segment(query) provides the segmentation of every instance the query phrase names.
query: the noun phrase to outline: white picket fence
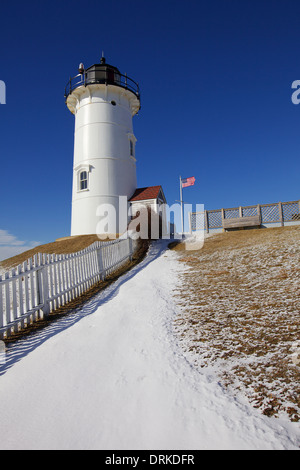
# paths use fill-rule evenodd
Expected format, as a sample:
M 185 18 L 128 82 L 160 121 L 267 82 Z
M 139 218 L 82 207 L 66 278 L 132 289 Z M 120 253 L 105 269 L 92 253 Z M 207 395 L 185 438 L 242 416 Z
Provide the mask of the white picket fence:
M 46 316 L 57 308 L 76 298 L 100 280 L 102 280 L 131 258 L 137 247 L 138 241 L 127 238 L 104 242 L 98 241 L 80 252 L 62 255 L 38 254 L 6 273 L 0 276 L 0 338 L 7 338 L 13 333 L 27 327 L 31 323 Z

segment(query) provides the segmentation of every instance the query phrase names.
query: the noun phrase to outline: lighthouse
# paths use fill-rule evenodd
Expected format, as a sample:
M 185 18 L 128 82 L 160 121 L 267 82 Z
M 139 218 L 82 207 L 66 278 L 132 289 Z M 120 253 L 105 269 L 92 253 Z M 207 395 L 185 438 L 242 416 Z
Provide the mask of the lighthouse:
M 138 84 L 133 80 L 119 71 L 117 67 L 108 64 L 103 56 L 99 63 L 86 68 L 80 63 L 78 74 L 69 80 L 65 90 L 65 101 L 68 108 L 75 117 L 72 199 L 71 236 L 90 234 L 99 234 L 97 227 L 101 218 L 106 222 L 108 227 L 115 227 L 115 232 L 120 233 L 126 230 L 127 222 L 127 206 L 123 201 L 129 201 L 137 188 L 135 147 L 136 139 L 133 130 L 133 116 L 137 114 L 140 109 L 140 93 Z

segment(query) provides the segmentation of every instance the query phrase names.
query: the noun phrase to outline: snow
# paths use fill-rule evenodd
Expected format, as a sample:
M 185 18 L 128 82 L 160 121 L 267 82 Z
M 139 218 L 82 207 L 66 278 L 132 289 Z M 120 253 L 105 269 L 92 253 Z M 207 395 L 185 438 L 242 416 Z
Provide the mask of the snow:
M 280 418 L 268 418 L 252 407 L 241 397 L 235 397 L 222 387 L 212 369 L 197 370 L 185 357 L 173 331 L 173 321 L 178 310 L 174 295 L 179 281 L 179 275 L 184 268 L 173 251 L 167 250 L 165 241 L 159 241 L 153 245 L 144 261 L 72 314 L 8 348 L 5 364 L 1 366 L 0 411 L 0 449 L 66 449 L 140 450 L 265 449 L 298 449 L 300 444 L 299 425 Z

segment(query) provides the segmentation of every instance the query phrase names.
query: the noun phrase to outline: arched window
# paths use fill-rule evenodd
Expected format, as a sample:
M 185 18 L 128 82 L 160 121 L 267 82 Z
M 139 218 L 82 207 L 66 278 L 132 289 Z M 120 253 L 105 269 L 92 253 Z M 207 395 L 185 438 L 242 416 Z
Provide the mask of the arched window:
M 89 191 L 90 187 L 90 174 L 92 170 L 92 166 L 88 164 L 79 164 L 73 169 L 76 173 L 77 183 L 77 192 L 85 191 Z
M 135 162 L 136 161 L 135 156 L 135 151 L 136 139 L 133 133 L 127 133 L 129 146 L 129 155 L 131 159 Z
M 79 190 L 84 190 L 88 189 L 88 176 L 87 171 L 83 170 L 85 171 L 81 171 L 79 177 Z

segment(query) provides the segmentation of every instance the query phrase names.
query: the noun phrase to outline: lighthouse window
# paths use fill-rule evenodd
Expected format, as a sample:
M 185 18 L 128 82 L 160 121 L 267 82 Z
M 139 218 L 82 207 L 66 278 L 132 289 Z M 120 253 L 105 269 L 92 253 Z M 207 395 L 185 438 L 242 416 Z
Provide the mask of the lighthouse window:
M 88 183 L 88 178 L 87 171 L 83 171 L 80 173 L 80 177 L 79 186 L 80 190 L 84 190 L 87 189 Z
M 133 142 L 134 141 L 130 140 L 130 156 L 134 157 L 134 147 Z

